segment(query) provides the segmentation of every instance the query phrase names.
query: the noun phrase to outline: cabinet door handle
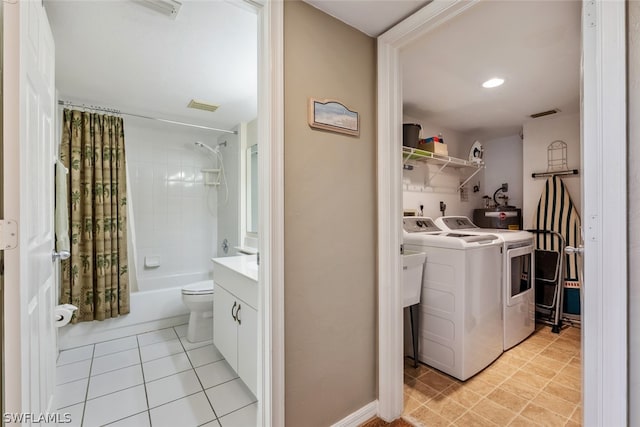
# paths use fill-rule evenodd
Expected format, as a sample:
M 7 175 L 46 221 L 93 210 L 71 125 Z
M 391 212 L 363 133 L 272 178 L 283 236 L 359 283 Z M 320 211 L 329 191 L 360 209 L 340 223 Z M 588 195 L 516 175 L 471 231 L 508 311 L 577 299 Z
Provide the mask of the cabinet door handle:
M 241 304 L 238 304 L 238 308 L 236 312 L 236 319 L 239 325 L 241 325 L 240 312 L 241 308 Z
M 237 320 L 236 314 L 234 312 L 235 306 L 236 308 L 237 303 L 235 300 L 231 310 L 231 313 L 234 320 Z

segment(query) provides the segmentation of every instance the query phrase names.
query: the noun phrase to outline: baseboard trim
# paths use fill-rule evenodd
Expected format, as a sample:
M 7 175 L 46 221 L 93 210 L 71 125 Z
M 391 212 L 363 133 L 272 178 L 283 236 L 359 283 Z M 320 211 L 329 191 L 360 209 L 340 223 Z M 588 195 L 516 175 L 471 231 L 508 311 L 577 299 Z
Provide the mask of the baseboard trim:
M 357 427 L 374 417 L 378 415 L 378 399 L 368 404 L 339 421 L 330 427 Z

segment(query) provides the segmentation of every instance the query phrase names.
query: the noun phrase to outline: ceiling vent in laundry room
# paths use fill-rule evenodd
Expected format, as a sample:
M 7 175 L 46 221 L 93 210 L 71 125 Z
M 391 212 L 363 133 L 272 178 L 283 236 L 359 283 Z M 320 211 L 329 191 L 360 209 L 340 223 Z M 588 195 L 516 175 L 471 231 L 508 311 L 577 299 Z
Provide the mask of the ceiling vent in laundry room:
M 182 3 L 174 0 L 134 0 L 134 2 L 153 10 L 174 19 L 176 18 L 180 10 Z
M 205 111 L 214 112 L 219 108 L 219 106 L 212 104 L 192 99 L 187 106 L 189 108 L 197 109 Z
M 557 109 L 553 109 L 537 113 L 531 114 L 530 117 L 533 118 L 537 118 L 555 114 L 561 111 L 562 110 L 555 108 Z

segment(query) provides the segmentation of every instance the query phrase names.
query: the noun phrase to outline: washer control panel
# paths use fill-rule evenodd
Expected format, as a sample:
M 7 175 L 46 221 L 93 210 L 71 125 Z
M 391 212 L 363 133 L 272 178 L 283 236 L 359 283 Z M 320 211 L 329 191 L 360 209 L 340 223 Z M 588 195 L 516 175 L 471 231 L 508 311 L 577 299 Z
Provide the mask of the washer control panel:
M 442 217 L 441 219 L 444 224 L 451 230 L 470 229 L 477 229 L 478 227 L 472 223 L 470 219 L 466 217 Z
M 436 226 L 432 219 L 427 217 L 403 217 L 403 227 L 405 231 L 410 233 L 425 232 L 441 232 L 442 230 Z

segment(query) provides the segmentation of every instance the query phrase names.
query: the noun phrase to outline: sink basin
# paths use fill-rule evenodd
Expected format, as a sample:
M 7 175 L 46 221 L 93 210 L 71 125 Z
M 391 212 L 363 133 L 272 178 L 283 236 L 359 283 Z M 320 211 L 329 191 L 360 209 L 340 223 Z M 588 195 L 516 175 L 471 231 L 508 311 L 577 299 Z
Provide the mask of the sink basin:
M 411 306 L 420 302 L 423 273 L 423 269 L 427 254 L 420 252 L 405 250 L 402 256 L 403 268 L 403 275 L 402 279 L 403 291 L 403 307 Z

